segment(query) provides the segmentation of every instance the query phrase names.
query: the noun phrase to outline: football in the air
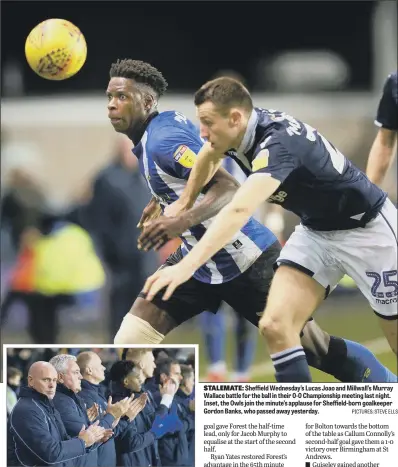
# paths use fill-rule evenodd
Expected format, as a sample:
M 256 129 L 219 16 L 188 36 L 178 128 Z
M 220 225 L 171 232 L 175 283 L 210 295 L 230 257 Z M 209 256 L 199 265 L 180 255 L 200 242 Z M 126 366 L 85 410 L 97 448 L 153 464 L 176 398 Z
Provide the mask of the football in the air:
M 25 47 L 25 53 L 27 61 L 33 71 L 43 78 L 50 80 L 64 80 L 73 76 L 80 70 L 85 62 L 87 54 L 87 47 L 85 39 L 79 28 L 67 20 L 59 19 L 49 19 L 40 23 L 31 31 L 26 40 Z

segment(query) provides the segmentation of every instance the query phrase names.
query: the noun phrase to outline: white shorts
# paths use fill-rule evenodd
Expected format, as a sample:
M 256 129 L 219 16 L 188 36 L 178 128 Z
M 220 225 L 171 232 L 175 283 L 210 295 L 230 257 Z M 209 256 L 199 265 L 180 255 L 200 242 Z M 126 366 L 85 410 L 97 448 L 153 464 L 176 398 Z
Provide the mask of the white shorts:
M 387 199 L 378 215 L 363 228 L 326 232 L 313 230 L 301 225 L 297 226 L 295 230 L 282 250 L 277 262 L 278 265 L 285 264 L 295 267 L 311 276 L 326 289 L 326 295 L 334 289 L 345 273 L 354 280 L 376 314 L 384 318 L 391 319 L 397 318 L 397 303 L 398 293 L 397 270 L 397 208 Z

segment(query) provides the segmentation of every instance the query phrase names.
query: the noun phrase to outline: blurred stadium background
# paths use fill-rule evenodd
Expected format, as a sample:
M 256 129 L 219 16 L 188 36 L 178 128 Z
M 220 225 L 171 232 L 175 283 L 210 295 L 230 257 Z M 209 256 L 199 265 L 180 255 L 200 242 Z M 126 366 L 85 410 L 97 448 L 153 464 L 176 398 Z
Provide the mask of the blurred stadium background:
M 94 261 L 96 240 L 84 237 L 85 231 L 64 230 L 75 225 L 77 207 L 85 206 L 94 196 L 98 174 L 118 155 L 125 153 L 125 142 L 115 134 L 107 119 L 105 91 L 110 64 L 119 57 L 146 60 L 161 70 L 169 83 L 169 91 L 160 103 L 160 110 L 176 109 L 196 121 L 192 94 L 205 81 L 223 73 L 233 74 L 244 81 L 253 94 L 256 105 L 286 111 L 316 127 L 360 168 L 364 169 L 371 144 L 376 133 L 373 121 L 384 80 L 397 66 L 397 14 L 395 1 L 295 2 L 83 2 L 54 2 L 2 1 L 2 31 L 1 77 L 2 99 L 1 132 L 2 169 L 1 173 L 2 211 L 1 227 L 2 343 L 27 344 L 49 339 L 56 334 L 55 315 L 60 320 L 56 342 L 74 344 L 104 344 L 112 342 L 109 317 L 115 283 L 123 274 L 112 273 L 104 260 L 106 279 L 103 285 L 102 268 Z M 24 59 L 24 39 L 36 24 L 50 17 L 69 19 L 82 30 L 88 45 L 88 60 L 77 76 L 62 82 L 42 80 L 30 70 Z M 392 371 L 397 371 L 396 363 L 369 307 L 356 288 L 341 285 L 316 313 L 317 321 L 331 333 L 366 343 Z M 67 291 L 47 284 L 35 303 L 10 298 L 9 291 L 31 292 L 25 273 L 29 268 L 29 248 L 58 230 L 66 232 L 65 243 L 56 244 L 50 274 L 74 276 L 76 270 L 94 272 L 92 284 L 79 284 L 79 277 Z M 128 279 L 138 286 L 174 246 L 169 244 L 159 255 L 138 253 L 135 246 L 136 232 L 131 232 L 134 268 Z M 130 196 L 125 197 L 126 211 L 136 220 L 149 197 L 140 179 L 136 176 Z M 168 335 L 164 344 L 203 343 L 197 323 L 193 320 Z M 272 379 L 272 370 L 265 348 L 259 338 L 253 371 L 253 381 Z M 397 201 L 396 164 L 384 185 L 393 203 Z M 288 237 L 297 221 L 294 215 L 286 214 L 284 238 Z M 232 365 L 234 340 L 230 334 L 227 340 L 228 365 Z M 200 374 L 206 373 L 206 355 L 201 345 Z M 235 318 L 228 313 L 229 324 Z

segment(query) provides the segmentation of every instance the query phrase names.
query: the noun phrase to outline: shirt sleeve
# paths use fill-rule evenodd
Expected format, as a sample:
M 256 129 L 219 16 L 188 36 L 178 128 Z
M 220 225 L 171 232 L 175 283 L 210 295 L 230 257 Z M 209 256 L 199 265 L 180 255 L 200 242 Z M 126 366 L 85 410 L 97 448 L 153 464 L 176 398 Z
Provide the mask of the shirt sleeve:
M 202 139 L 187 128 L 187 130 L 172 126 L 168 126 L 161 129 L 151 143 L 151 154 L 154 161 L 161 170 L 174 177 L 187 180 L 191 170 L 195 162 L 197 155 L 203 144 Z
M 393 95 L 397 93 L 397 74 L 391 74 L 386 81 L 384 86 L 382 95 L 379 103 L 376 117 L 375 124 L 379 127 L 391 130 L 398 130 L 398 113 L 397 102 Z
M 258 150 L 254 155 L 252 163 L 252 174 L 259 173 L 263 173 L 268 174 L 282 183 L 299 165 L 298 159 L 290 154 L 282 143 L 277 138 L 271 138 L 267 144 L 260 144 Z

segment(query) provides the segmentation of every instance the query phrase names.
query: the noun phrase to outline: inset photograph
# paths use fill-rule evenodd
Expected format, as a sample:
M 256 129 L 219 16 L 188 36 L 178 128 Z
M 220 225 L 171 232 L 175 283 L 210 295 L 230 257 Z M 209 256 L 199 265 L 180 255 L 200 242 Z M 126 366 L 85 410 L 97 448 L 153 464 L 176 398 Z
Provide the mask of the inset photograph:
M 172 465 L 195 466 L 195 389 L 196 347 L 116 348 L 112 347 L 102 348 L 79 347 L 63 348 L 20 348 L 5 346 L 4 366 L 7 373 L 7 466 L 36 465 L 82 466 L 89 467 L 127 467 L 168 466 Z

